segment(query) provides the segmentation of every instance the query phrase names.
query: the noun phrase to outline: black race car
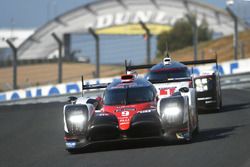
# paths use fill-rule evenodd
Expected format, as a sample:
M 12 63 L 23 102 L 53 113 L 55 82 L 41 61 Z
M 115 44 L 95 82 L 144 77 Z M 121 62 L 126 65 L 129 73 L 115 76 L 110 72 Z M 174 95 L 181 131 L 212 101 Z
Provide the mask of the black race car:
M 210 72 L 203 73 L 199 76 L 195 77 L 194 80 L 196 91 L 197 102 L 197 106 L 199 110 L 208 111 L 208 110 L 217 111 L 219 112 L 221 110 L 222 106 L 222 99 L 220 81 L 220 77 L 217 71 L 214 71 Z

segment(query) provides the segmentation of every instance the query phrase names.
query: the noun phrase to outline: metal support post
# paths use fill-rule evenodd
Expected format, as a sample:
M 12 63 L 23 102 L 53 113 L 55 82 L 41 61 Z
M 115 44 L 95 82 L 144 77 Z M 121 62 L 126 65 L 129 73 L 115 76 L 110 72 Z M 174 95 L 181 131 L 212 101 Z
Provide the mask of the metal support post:
M 95 72 L 96 76 L 94 77 L 99 78 L 100 76 L 100 48 L 99 44 L 100 42 L 98 34 L 96 34 L 96 32 L 91 28 L 89 28 L 89 33 L 94 37 L 96 44 L 96 74 Z
M 64 60 L 69 61 L 73 61 L 74 59 L 74 54 L 71 54 L 71 34 L 64 34 L 63 38 L 64 42 Z
M 62 55 L 63 43 L 59 37 L 54 33 L 52 33 L 52 36 L 58 44 L 58 49 L 59 53 L 58 60 L 58 83 L 62 83 Z
M 197 49 L 198 51 L 198 28 L 195 17 L 191 16 L 193 15 L 187 14 L 187 17 L 189 21 L 192 25 L 193 36 L 193 40 L 194 56 L 194 60 L 195 62 L 198 58 L 197 51 L 198 53 Z
M 8 39 L 6 41 L 8 45 L 9 45 L 13 52 L 13 64 L 12 62 L 13 68 L 13 89 L 17 89 L 17 49 L 12 42 Z
M 194 37 L 193 38 L 194 52 L 194 59 L 195 61 L 198 60 L 198 54 L 197 56 L 198 48 L 198 28 L 196 22 L 194 26 L 193 24 L 193 31 Z
M 146 51 L 147 55 L 146 60 L 147 60 L 147 64 L 150 64 L 151 62 L 151 55 L 150 57 L 151 51 L 151 34 L 150 30 L 146 25 L 146 24 L 141 21 L 139 22 L 141 26 L 144 30 L 145 30 L 147 38 L 147 46 Z
M 234 22 L 234 34 L 233 39 L 234 55 L 234 59 L 237 60 L 238 58 L 238 18 L 234 13 L 229 7 L 226 7 L 226 9 L 229 14 L 232 18 Z

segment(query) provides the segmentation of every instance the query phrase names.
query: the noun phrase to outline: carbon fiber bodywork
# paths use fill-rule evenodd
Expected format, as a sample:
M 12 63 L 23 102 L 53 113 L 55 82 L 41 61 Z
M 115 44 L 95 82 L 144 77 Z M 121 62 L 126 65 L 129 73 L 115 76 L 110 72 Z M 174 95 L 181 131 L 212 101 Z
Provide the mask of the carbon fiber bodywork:
M 159 112 L 156 110 L 151 110 L 150 112 L 140 113 L 140 112 L 134 115 L 130 123 L 130 128 L 127 130 L 120 130 L 118 120 L 115 115 L 109 114 L 111 113 L 99 112 L 95 113 L 89 120 L 86 131 L 82 131 L 85 133 L 73 133 L 73 131 L 69 130 L 69 133 L 65 133 L 66 149 L 70 151 L 75 149 L 80 148 L 92 143 L 99 142 L 121 140 L 130 140 L 146 138 L 159 138 L 173 140 L 189 140 L 189 132 L 193 132 L 195 127 L 191 127 L 189 123 L 189 118 L 185 119 L 185 112 L 189 112 L 185 109 L 186 99 L 181 96 L 177 96 L 170 98 L 162 99 L 160 102 L 161 107 Z M 170 120 L 164 115 L 164 111 L 168 104 L 172 104 L 177 102 L 181 112 L 174 120 Z M 183 136 L 184 137 L 178 137 L 177 133 Z M 66 109 L 67 112 L 67 106 Z
M 149 113 L 141 113 L 135 114 L 131 122 L 130 129 L 123 131 L 119 129 L 118 122 L 117 118 L 114 115 L 106 113 L 96 113 L 90 120 L 86 133 L 77 134 L 70 132 L 65 134 L 66 145 L 67 149 L 73 149 L 87 145 L 98 141 L 121 140 L 133 139 L 138 138 L 150 137 L 161 136 L 162 127 L 161 126 L 161 121 L 159 115 L 156 110 Z M 74 147 L 67 147 L 67 142 L 71 143 L 75 143 Z

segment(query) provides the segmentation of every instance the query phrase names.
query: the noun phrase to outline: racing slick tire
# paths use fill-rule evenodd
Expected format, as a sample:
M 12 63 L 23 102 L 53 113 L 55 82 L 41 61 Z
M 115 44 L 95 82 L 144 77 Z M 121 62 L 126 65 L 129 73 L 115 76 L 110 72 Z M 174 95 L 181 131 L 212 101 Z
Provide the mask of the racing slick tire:
M 198 112 L 197 111 L 196 118 L 196 127 L 193 132 L 193 136 L 196 136 L 200 133 L 199 120 Z
M 188 123 L 188 133 L 189 135 L 188 136 L 190 137 L 186 138 L 183 139 L 184 143 L 188 144 L 192 142 L 193 137 L 193 133 L 191 127 L 190 119 L 190 115 L 189 113 L 188 120 L 189 118 Z
M 219 109 L 218 107 L 216 111 L 219 112 L 221 111 L 222 107 L 222 97 L 220 97 Z

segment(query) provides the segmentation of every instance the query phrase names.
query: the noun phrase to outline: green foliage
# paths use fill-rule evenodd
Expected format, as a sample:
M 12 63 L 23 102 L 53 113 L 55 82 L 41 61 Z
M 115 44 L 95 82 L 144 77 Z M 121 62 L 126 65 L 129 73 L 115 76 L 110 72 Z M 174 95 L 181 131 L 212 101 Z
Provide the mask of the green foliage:
M 209 29 L 208 24 L 205 19 L 203 19 L 201 24 L 198 28 L 198 40 L 202 42 L 203 41 L 207 41 L 212 39 L 213 32 L 210 30 Z
M 167 32 L 163 32 L 157 36 L 157 43 L 158 55 L 156 56 L 163 56 L 163 55 L 166 50 L 166 46 L 168 46 L 168 51 L 173 51 L 184 48 L 188 46 L 192 46 L 193 42 L 193 31 L 191 22 L 186 19 L 187 18 L 183 18 L 176 21 L 176 22 L 171 30 Z M 212 37 L 212 31 L 209 30 L 208 25 L 205 19 L 204 19 L 198 28 L 198 42 L 210 40 Z M 193 17 L 191 21 L 195 20 L 195 17 Z

